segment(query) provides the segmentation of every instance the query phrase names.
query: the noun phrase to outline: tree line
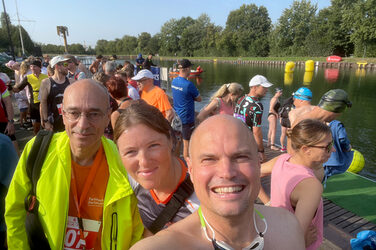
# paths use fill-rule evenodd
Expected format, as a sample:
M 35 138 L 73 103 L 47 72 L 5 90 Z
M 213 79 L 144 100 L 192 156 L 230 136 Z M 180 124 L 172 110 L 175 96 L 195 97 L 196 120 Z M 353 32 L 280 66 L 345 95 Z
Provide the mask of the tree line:
M 202 14 L 196 19 L 189 17 L 183 17 L 179 19 L 171 19 L 163 24 L 159 32 L 153 36 L 146 31 L 137 36 L 125 35 L 121 38 L 109 41 L 102 39 L 97 41 L 95 48 L 85 48 L 79 44 L 71 44 L 67 51 L 73 54 L 117 54 L 130 55 L 140 53 L 149 53 L 167 56 L 194 56 L 243 57 L 288 56 L 326 56 L 332 54 L 344 56 L 354 55 L 360 57 L 376 57 L 376 0 L 332 0 L 330 6 L 319 11 L 317 5 L 308 0 L 293 1 L 290 7 L 285 9 L 276 23 L 272 24 L 268 11 L 264 6 L 258 6 L 254 4 L 244 4 L 238 9 L 231 11 L 228 16 L 225 27 L 218 26 L 212 22 L 207 14 Z M 47 53 L 64 53 L 63 46 L 41 44 L 42 52 Z

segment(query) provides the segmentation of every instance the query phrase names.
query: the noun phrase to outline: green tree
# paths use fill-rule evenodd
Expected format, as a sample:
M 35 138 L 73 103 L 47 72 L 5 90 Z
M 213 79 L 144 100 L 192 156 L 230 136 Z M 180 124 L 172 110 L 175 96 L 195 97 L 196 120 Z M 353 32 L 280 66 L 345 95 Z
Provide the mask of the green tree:
M 138 44 L 137 42 L 137 38 L 133 36 L 126 35 L 120 40 L 122 40 L 123 48 L 123 53 L 128 55 L 135 54 L 136 54 L 136 49 Z
M 231 43 L 236 46 L 236 55 L 247 56 L 267 56 L 269 51 L 268 38 L 270 32 L 271 24 L 267 9 L 263 6 L 258 7 L 254 4 L 245 5 L 244 3 L 238 10 L 231 11 L 227 19 L 225 31 L 225 38 L 222 44 L 228 47 L 228 49 L 232 48 Z
M 108 42 L 107 40 L 101 39 L 102 40 L 98 40 L 95 47 L 96 54 L 106 54 L 107 50 Z
M 350 8 L 346 8 L 343 12 L 343 27 L 347 28 L 351 27 L 350 39 L 354 44 L 354 51 L 355 55 L 359 56 L 363 56 L 364 53 L 367 52 L 365 55 L 372 57 L 376 56 L 376 0 L 359 0 L 354 2 Z
M 151 35 L 147 32 L 143 32 L 139 35 L 138 40 L 138 42 L 137 49 L 139 53 L 148 53 L 149 50 L 148 46 L 151 39 Z
M 164 24 L 161 28 L 161 40 L 160 38 L 161 44 L 161 53 L 165 55 L 174 55 L 175 53 L 179 54 L 181 49 L 180 47 L 180 43 L 179 43 L 185 28 L 193 24 L 194 24 L 194 20 L 190 17 L 182 17 L 182 18 L 178 20 L 174 19 L 171 19 Z
M 317 4 L 313 5 L 309 0 L 303 0 L 301 1 L 294 1 L 291 7 L 284 10 L 282 16 L 278 20 L 275 30 L 275 34 L 274 40 L 273 38 L 274 43 L 270 45 L 273 46 L 273 51 L 278 52 L 277 56 L 289 55 L 302 56 L 307 55 L 305 44 L 306 38 L 311 31 L 313 23 L 317 9 Z
M 149 41 L 148 46 L 147 46 L 149 50 L 148 53 L 157 54 L 159 54 L 160 49 L 161 37 L 160 33 L 158 33 L 152 37 Z
M 16 55 L 21 56 L 22 54 L 22 49 L 19 30 L 17 26 L 12 25 L 8 15 L 5 17 L 4 11 L 1 15 L 0 41 L 0 49 L 4 51 L 10 50 L 10 46 L 9 39 L 6 24 L 6 18 L 8 19 L 9 27 L 11 35 L 11 37 L 15 52 Z M 21 30 L 25 52 L 25 53 L 29 54 L 33 54 L 35 48 L 35 44 L 34 43 L 30 37 L 27 31 L 21 26 Z

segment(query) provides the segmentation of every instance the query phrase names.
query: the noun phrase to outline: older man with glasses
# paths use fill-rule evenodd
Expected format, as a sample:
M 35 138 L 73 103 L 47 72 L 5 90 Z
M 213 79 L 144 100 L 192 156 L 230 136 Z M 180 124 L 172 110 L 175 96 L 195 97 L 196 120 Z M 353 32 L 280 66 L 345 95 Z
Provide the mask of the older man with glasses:
M 137 200 L 128 181 L 127 174 L 123 166 L 118 152 L 114 143 L 103 136 L 104 130 L 109 123 L 110 115 L 109 94 L 105 88 L 93 80 L 86 79 L 75 82 L 65 90 L 62 110 L 66 131 L 53 134 L 41 171 L 36 196 L 39 204 L 38 213 L 45 234 L 51 249 L 128 249 L 142 237 L 144 228 L 137 207 Z M 6 209 L 5 218 L 7 225 L 7 232 L 9 249 L 29 249 L 25 228 L 25 221 L 26 211 L 24 207 L 24 200 L 29 194 L 31 187 L 26 168 L 26 162 L 35 139 L 32 139 L 26 146 L 17 167 L 6 198 Z
M 51 59 L 50 64 L 51 67 L 54 71 L 54 75 L 51 77 L 44 80 L 41 85 L 40 92 L 40 102 L 41 100 L 40 110 L 42 125 L 46 130 L 52 130 L 55 132 L 60 132 L 64 130 L 64 126 L 62 116 L 62 111 L 61 109 L 64 91 L 71 83 L 75 81 L 74 79 L 68 79 L 67 75 L 68 73 L 68 68 L 70 59 L 62 56 L 56 56 Z

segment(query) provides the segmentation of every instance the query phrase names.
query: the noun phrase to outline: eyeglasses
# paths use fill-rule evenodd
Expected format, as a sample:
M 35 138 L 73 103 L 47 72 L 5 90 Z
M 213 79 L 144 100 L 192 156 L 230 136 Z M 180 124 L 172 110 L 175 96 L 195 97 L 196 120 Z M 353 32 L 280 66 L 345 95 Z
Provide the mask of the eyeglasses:
M 81 116 L 85 116 L 90 122 L 94 123 L 99 121 L 103 118 L 105 114 L 101 111 L 95 111 L 87 112 L 69 111 L 63 110 L 63 113 L 66 118 L 70 121 L 73 122 L 78 121 Z
M 325 149 L 327 153 L 330 153 L 334 143 L 332 142 L 334 141 L 330 142 L 327 146 L 323 146 L 309 145 L 309 147 L 320 148 L 321 148 Z

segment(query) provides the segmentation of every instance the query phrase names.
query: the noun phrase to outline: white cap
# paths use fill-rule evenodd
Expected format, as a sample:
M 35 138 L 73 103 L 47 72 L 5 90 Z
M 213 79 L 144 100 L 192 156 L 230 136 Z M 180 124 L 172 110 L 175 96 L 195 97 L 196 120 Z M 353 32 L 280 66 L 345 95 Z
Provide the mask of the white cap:
M 139 71 L 137 75 L 133 77 L 132 76 L 132 80 L 138 81 L 139 80 L 144 79 L 142 78 L 147 78 L 154 79 L 152 72 L 146 69 L 142 69 L 144 70 Z
M 260 85 L 266 88 L 268 88 L 272 86 L 273 84 L 268 81 L 264 76 L 260 75 L 257 75 L 255 76 L 251 79 L 249 83 L 249 87 L 257 86 Z
M 65 58 L 64 56 L 59 55 L 54 57 L 53 57 L 49 63 L 51 67 L 51 68 L 55 68 L 54 67 L 57 63 L 64 62 L 69 60 L 69 58 Z

